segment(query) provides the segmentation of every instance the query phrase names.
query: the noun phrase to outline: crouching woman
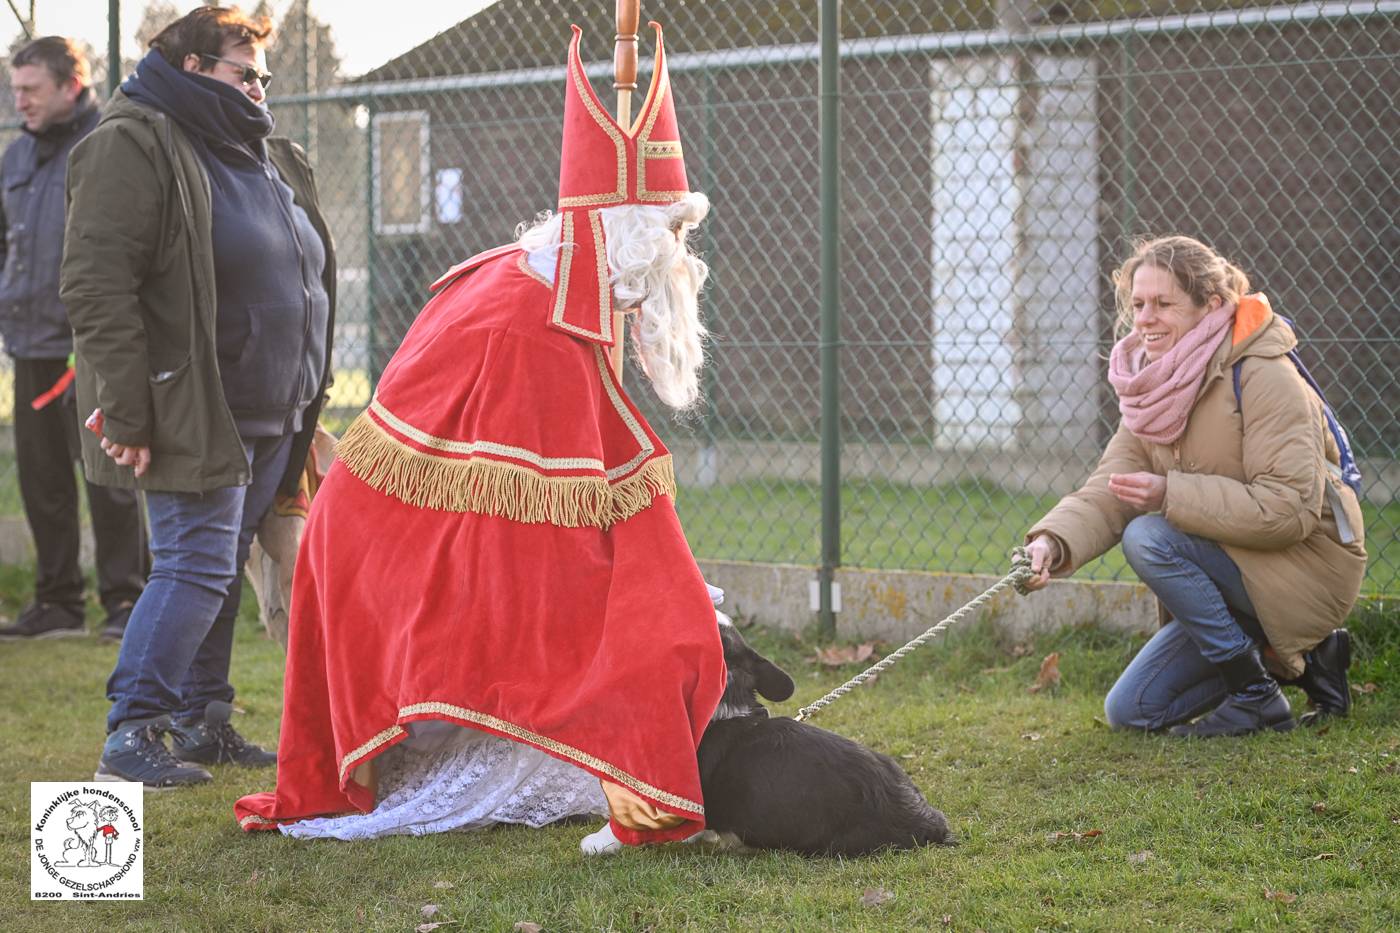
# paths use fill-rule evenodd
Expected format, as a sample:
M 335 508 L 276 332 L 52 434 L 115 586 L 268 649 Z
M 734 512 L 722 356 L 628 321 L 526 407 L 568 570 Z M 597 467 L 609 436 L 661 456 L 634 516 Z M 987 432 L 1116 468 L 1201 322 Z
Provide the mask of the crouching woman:
M 1121 422 L 1086 485 L 1060 502 L 1026 534 L 1036 590 L 1121 543 L 1128 563 L 1157 597 L 1164 624 L 1124 671 L 1105 699 L 1105 713 L 1111 726 L 1204 737 L 1287 730 L 1296 724 L 1279 683 L 1302 686 L 1315 709 L 1303 722 L 1348 712 L 1346 673 L 1351 651 L 1343 622 L 1359 593 L 1366 563 L 1360 510 L 1355 494 L 1340 478 L 1338 446 L 1327 427 L 1321 402 L 1287 355 L 1297 339 L 1261 293 L 1251 295 L 1245 274 L 1198 240 L 1176 236 L 1142 242 L 1114 276 L 1122 337 L 1110 353 L 1109 380 L 1118 396 Z

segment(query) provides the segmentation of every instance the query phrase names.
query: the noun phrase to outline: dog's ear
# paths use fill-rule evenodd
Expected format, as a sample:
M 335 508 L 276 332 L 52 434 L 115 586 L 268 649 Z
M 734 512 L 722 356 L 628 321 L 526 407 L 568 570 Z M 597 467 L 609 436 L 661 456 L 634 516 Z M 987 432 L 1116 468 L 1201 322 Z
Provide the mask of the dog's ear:
M 792 678 L 774 663 L 754 653 L 756 663 L 753 670 L 757 692 L 769 701 L 780 702 L 791 697 L 795 689 L 795 684 Z

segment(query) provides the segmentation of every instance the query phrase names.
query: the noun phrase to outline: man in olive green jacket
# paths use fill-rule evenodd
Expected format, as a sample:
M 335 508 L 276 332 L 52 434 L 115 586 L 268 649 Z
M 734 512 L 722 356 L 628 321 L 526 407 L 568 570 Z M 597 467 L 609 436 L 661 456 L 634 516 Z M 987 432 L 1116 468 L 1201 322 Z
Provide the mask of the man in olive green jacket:
M 200 6 L 161 32 L 90 134 L 72 153 L 68 177 L 69 213 L 60 288 L 74 329 L 79 411 L 94 413 L 93 433 L 83 439 L 86 473 L 95 483 L 145 489 L 154 563 L 149 584 L 134 608 L 106 693 L 112 702 L 97 779 L 139 781 L 151 787 L 185 786 L 213 779 L 201 765 L 226 762 L 251 767 L 271 766 L 277 755 L 246 741 L 230 724 L 234 690 L 228 679 L 241 576 L 254 533 L 277 493 L 295 493 L 329 379 L 335 296 L 334 252 L 304 152 L 271 134 L 274 122 L 265 105 L 265 51 L 271 24 L 231 8 Z

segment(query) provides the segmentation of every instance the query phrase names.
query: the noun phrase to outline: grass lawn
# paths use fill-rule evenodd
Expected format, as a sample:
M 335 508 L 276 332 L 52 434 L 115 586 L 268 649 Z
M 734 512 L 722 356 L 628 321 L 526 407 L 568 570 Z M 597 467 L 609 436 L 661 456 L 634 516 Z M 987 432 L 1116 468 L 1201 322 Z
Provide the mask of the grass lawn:
M 0 645 L 0 841 L 0 894 L 6 930 L 414 930 L 425 904 L 439 905 L 440 931 L 509 930 L 520 920 L 551 930 L 851 930 L 1210 929 L 1387 930 L 1400 923 L 1400 622 L 1393 604 L 1368 608 L 1352 622 L 1359 648 L 1352 683 L 1376 685 L 1358 698 L 1352 717 L 1323 731 L 1204 742 L 1111 733 L 1100 723 L 1102 695 L 1138 644 L 1091 630 L 1070 630 L 1029 645 L 1003 645 L 985 619 L 955 630 L 818 716 L 817 722 L 895 756 L 954 827 L 962 845 L 844 862 L 766 853 L 713 852 L 675 846 L 586 861 L 576 847 L 587 826 L 389 839 L 371 843 L 306 842 L 238 831 L 231 814 L 236 796 L 273 786 L 273 774 L 220 767 L 210 787 L 146 795 L 146 901 L 91 905 L 28 902 L 28 781 L 90 778 L 102 740 L 103 684 L 117 649 L 90 639 Z M 234 681 L 240 690 L 238 727 L 254 740 L 270 744 L 277 737 L 283 655 L 251 624 L 246 605 L 235 654 Z M 778 710 L 788 714 L 859 670 L 818 668 L 812 646 L 751 629 L 748 637 L 796 676 L 799 692 Z M 1059 650 L 1064 684 L 1054 693 L 1028 694 L 1043 654 Z M 12 615 L 29 591 L 23 572 L 0 570 L 0 603 Z
M 1016 494 L 988 484 L 969 482 L 928 487 L 864 481 L 846 483 L 842 489 L 841 542 L 842 564 L 851 567 L 1001 575 L 1009 571 L 1009 553 L 1029 527 L 1055 504 L 1058 498 Z M 808 564 L 820 562 L 821 492 L 817 484 L 754 481 L 703 488 L 681 487 L 676 504 L 694 552 L 701 558 Z M 1369 561 L 1364 592 L 1375 595 L 1400 596 L 1400 498 L 1381 506 L 1363 504 Z M 1077 571 L 1078 579 L 1136 579 L 1117 548 Z

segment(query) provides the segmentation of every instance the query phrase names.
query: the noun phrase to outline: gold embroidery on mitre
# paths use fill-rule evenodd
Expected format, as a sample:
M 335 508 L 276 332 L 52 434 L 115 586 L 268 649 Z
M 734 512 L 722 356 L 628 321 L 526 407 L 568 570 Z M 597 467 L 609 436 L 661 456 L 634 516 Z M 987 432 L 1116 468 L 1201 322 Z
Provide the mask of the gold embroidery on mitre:
M 671 92 L 668 73 L 659 83 L 656 89 L 655 99 L 647 116 L 646 122 L 637 140 L 638 149 L 637 182 L 637 196 L 639 200 L 650 202 L 669 202 L 678 200 L 690 193 L 685 190 L 663 190 L 649 191 L 646 186 L 647 149 L 653 145 L 674 145 L 677 151 L 675 156 L 667 156 L 667 158 L 679 158 L 679 141 L 660 141 L 655 144 L 651 142 L 650 137 L 666 96 Z
M 610 193 L 561 197 L 558 204 L 559 208 L 578 207 L 588 207 L 625 201 L 627 194 L 627 167 L 626 148 L 622 131 L 609 116 L 600 111 L 576 53 L 578 39 L 576 35 L 571 46 L 568 69 L 576 94 L 584 104 L 594 122 L 609 136 L 615 148 L 617 165 L 616 190 Z
M 683 158 L 681 143 L 677 141 L 647 141 L 642 146 L 643 157 L 653 159 L 679 159 Z
M 604 530 L 645 510 L 659 494 L 675 497 L 676 483 L 670 454 L 652 458 L 621 481 L 610 482 L 602 476 L 558 477 L 543 475 L 527 466 L 475 457 L 450 457 L 419 450 L 396 438 L 367 414 L 362 412 L 338 443 L 336 454 L 349 471 L 372 488 L 415 507 L 439 511 L 492 515 L 523 523 L 546 523 L 562 527 L 596 527 Z
M 603 303 L 600 313 L 600 330 L 593 331 L 568 322 L 564 318 L 575 252 L 571 247 L 575 244 L 575 229 L 574 212 L 566 211 L 561 215 L 561 250 L 558 261 L 558 285 L 550 318 L 554 325 L 569 332 L 591 339 L 600 339 L 608 343 L 613 342 L 611 299 L 606 252 L 601 225 L 601 214 L 599 210 L 588 211 L 590 230 L 594 240 L 597 273 L 599 277 L 600 299 Z
M 606 775 L 609 779 L 653 800 L 698 815 L 704 815 L 703 805 L 658 788 L 627 773 L 609 762 L 570 746 L 485 713 L 446 703 L 433 701 L 413 704 L 401 708 L 397 714 L 400 720 L 425 714 L 448 717 L 469 723 L 473 723 L 522 741 Z

